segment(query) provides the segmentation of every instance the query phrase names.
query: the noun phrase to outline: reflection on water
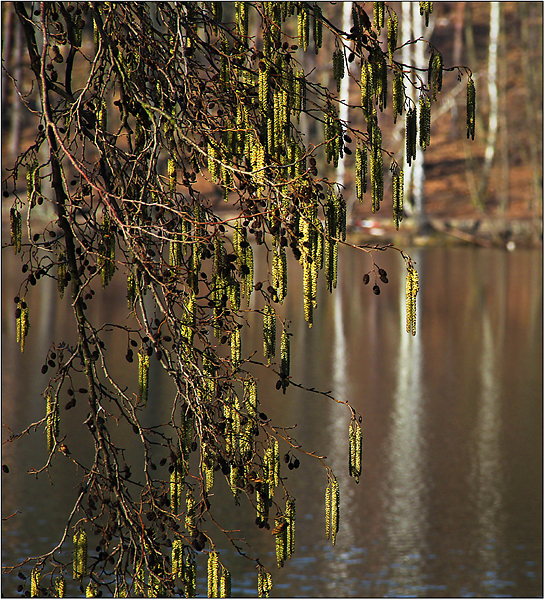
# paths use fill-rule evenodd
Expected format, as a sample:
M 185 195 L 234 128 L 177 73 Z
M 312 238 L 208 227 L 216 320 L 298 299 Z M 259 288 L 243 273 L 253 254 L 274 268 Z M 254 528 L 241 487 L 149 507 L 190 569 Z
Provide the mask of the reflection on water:
M 257 370 L 261 385 L 260 397 L 265 413 L 283 425 L 297 425 L 292 434 L 307 449 L 326 456 L 341 485 L 341 526 L 335 548 L 325 539 L 324 512 L 325 471 L 319 463 L 300 455 L 301 469 L 285 473 L 287 486 L 297 499 L 296 553 L 283 569 L 276 570 L 272 535 L 253 526 L 254 515 L 235 508 L 228 485 L 218 479 L 214 499 L 218 520 L 248 531 L 246 551 L 272 570 L 275 596 L 328 596 L 335 597 L 542 595 L 542 269 L 540 252 L 463 249 L 421 249 L 413 253 L 421 277 L 416 338 L 405 333 L 405 267 L 396 252 L 381 253 L 377 259 L 391 279 L 378 298 L 361 283 L 361 275 L 371 268 L 366 254 L 341 251 L 338 288 L 332 296 L 320 286 L 314 327 L 310 330 L 303 321 L 300 266 L 290 261 L 290 295 L 278 311 L 292 323 L 292 371 L 305 386 L 332 391 L 336 398 L 349 401 L 362 416 L 363 444 L 362 476 L 358 485 L 348 475 L 348 426 L 350 415 L 344 406 L 290 386 L 285 396 L 275 391 L 276 377 Z M 31 330 L 24 356 L 16 346 L 12 298 L 17 294 L 21 272 L 15 256 L 3 256 L 2 355 L 3 424 L 16 432 L 44 415 L 42 394 L 47 377 L 38 375 L 51 341 L 64 341 L 68 300 L 58 301 L 53 281 L 42 281 L 29 295 Z M 31 479 L 24 471 L 44 464 L 45 442 L 41 431 L 18 445 L 4 445 L 2 462 L 10 465 L 10 473 L 2 478 L 3 517 L 21 511 L 3 524 L 3 564 L 46 551 L 58 541 L 67 507 L 73 503 L 78 479 L 59 458 L 53 464 L 51 485 L 47 478 Z M 155 361 L 150 370 L 150 400 L 144 417 L 152 423 L 167 419 L 173 389 Z M 103 301 L 98 293 L 91 305 L 97 325 L 126 319 L 123 282 L 114 279 Z M 255 597 L 256 575 L 252 564 L 226 548 L 220 548 L 223 563 L 233 572 L 233 595 Z M 126 338 L 113 331 L 106 343 L 113 374 L 134 391 L 137 372 L 125 363 Z M 75 410 L 61 415 L 61 429 L 69 444 L 71 433 L 86 418 L 83 398 Z M 262 348 L 259 318 L 243 331 L 243 350 L 249 354 Z M 12 596 L 19 582 L 15 575 L 3 577 L 3 594 Z M 206 594 L 204 555 L 198 561 L 199 595 Z M 116 432 L 130 454 L 132 433 Z
M 417 594 L 422 584 L 422 558 L 426 550 L 426 531 L 428 520 L 426 498 L 426 485 L 427 477 L 425 461 L 426 457 L 422 421 L 424 417 L 423 401 L 421 336 L 407 336 L 405 311 L 406 299 L 404 287 L 399 286 L 400 322 L 400 342 L 396 374 L 396 384 L 389 439 L 389 471 L 387 475 L 385 493 L 389 501 L 387 523 L 386 523 L 388 546 L 393 566 L 395 586 L 390 592 L 394 595 L 404 595 Z M 421 324 L 421 302 L 417 295 L 417 332 Z M 417 265 L 420 256 L 415 255 Z

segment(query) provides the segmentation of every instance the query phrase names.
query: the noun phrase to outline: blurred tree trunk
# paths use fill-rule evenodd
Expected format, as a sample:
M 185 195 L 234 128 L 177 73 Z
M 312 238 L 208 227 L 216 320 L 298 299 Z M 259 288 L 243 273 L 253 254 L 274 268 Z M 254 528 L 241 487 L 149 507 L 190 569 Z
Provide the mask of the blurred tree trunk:
M 350 75 L 347 72 L 341 83 L 340 98 L 340 106 L 339 117 L 342 122 L 348 121 L 348 107 L 350 100 L 349 96 L 350 92 Z M 352 24 L 352 2 L 343 2 L 343 23 L 342 28 L 344 32 L 349 32 Z M 346 155 L 345 158 L 339 160 L 337 172 L 337 181 L 339 185 L 342 194 L 345 183 L 345 165 Z M 348 198 L 345 193 L 345 200 L 347 204 L 347 222 L 351 223 L 352 219 L 355 196 L 354 190 Z M 344 56 L 345 64 L 347 66 L 347 56 Z
M 528 123 L 535 123 L 535 127 L 531 128 L 526 146 L 527 152 L 527 159 L 531 167 L 533 192 L 527 206 L 538 216 L 542 214 L 542 196 L 543 192 L 542 171 L 542 121 L 536 124 L 536 120 L 542 113 L 542 89 L 543 82 L 542 43 L 543 7 L 542 3 L 522 2 L 517 4 L 520 16 L 521 30 L 521 60 L 525 83 L 525 105 L 526 119 Z M 541 64 L 536 64 L 537 57 L 541 57 Z
M 404 205 L 408 208 L 407 213 L 414 217 L 418 230 L 425 226 L 425 190 L 424 153 L 419 143 L 416 150 L 416 159 L 409 165 L 405 156 L 404 173 L 404 192 L 405 200 Z M 401 39 L 413 39 L 417 40 L 424 35 L 424 26 L 418 3 L 410 2 L 402 2 Z M 407 65 L 412 63 L 419 69 L 427 70 L 426 46 L 422 43 L 403 45 L 402 54 L 402 62 Z M 406 94 L 412 106 L 418 107 L 418 97 L 416 89 L 411 86 L 406 89 Z M 431 21 L 427 34 L 429 38 L 434 27 Z
M 483 209 L 491 171 L 495 156 L 498 128 L 498 108 L 499 104 L 497 75 L 498 71 L 498 45 L 500 30 L 501 2 L 490 2 L 490 27 L 488 51 L 488 97 L 489 101 L 488 124 L 487 138 L 483 168 L 481 172 L 481 177 L 478 190 L 477 201 L 479 208 Z

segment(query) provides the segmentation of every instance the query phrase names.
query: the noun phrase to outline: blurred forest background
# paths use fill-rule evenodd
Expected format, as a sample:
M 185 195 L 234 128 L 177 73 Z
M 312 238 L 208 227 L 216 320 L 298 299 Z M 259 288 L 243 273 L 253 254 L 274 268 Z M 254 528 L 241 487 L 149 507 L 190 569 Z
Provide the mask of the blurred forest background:
M 417 12 L 418 3 L 390 2 L 399 17 L 399 45 L 409 37 L 426 39 L 443 54 L 445 68 L 467 65 L 473 72 L 477 90 L 477 117 L 475 141 L 466 140 L 466 84 L 458 79 L 456 70 L 445 73 L 442 93 L 432 107 L 431 146 L 418 157 L 413 186 L 406 185 L 406 219 L 400 228 L 410 232 L 416 223 L 431 222 L 433 227 L 469 241 L 506 242 L 512 238 L 523 244 L 540 244 L 542 240 L 543 90 L 543 2 L 436 2 L 427 28 Z M 32 144 L 39 121 L 34 111 L 38 108 L 37 89 L 32 84 L 23 34 L 10 2 L 2 2 L 2 169 L 3 179 L 19 153 Z M 389 199 L 378 214 L 371 214 L 371 202 L 354 203 L 353 155 L 346 155 L 344 162 L 345 197 L 352 206 L 351 217 L 353 228 L 362 232 L 371 230 L 379 235 L 393 235 Z M 331 61 L 333 36 L 324 36 L 324 48 L 317 56 L 310 47 L 300 58 L 306 73 L 314 69 L 314 77 L 332 89 L 335 85 Z M 394 126 L 390 107 L 379 116 L 385 147 L 400 158 L 404 152 L 404 118 L 400 118 Z M 395 59 L 406 58 L 426 70 L 429 57 L 428 45 L 421 43 L 398 48 Z M 341 29 L 345 2 L 321 2 L 324 16 Z M 352 76 L 348 92 L 351 104 L 359 105 L 359 64 L 348 63 Z M 86 19 L 82 50 L 89 57 L 93 52 L 92 19 Z M 220 206 L 222 193 L 203 179 L 202 187 Z M 318 160 L 320 175 L 338 180 L 338 173 Z M 316 122 L 302 123 L 311 142 Z M 3 216 L 7 214 L 14 198 L 3 198 Z M 385 176 L 385 199 L 390 198 L 391 177 Z M 225 21 L 234 10 L 230 3 L 223 3 Z M 372 3 L 360 3 L 372 19 Z M 82 63 L 79 85 L 84 85 L 86 73 Z M 257 14 L 250 12 L 250 28 L 257 23 Z M 349 118 L 363 118 L 359 110 Z M 381 33 L 386 50 L 386 29 Z M 391 163 L 386 158 L 383 165 L 386 171 Z

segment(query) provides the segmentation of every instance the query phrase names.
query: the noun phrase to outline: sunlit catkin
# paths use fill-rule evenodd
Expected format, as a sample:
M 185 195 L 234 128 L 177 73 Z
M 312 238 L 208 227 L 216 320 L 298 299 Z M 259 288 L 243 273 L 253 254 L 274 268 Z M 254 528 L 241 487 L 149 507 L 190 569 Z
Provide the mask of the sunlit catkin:
M 188 532 L 193 535 L 195 531 L 196 519 L 196 505 L 194 496 L 192 491 L 189 487 L 186 494 L 186 504 L 185 523 L 185 527 Z
M 170 505 L 171 511 L 176 515 L 180 506 L 183 485 L 183 480 L 181 471 L 182 467 L 179 460 L 177 460 L 173 467 L 170 478 Z
M 221 573 L 219 591 L 219 598 L 231 598 L 231 575 L 229 571 L 221 564 Z
M 373 2 L 373 8 L 374 24 L 376 28 L 380 31 L 384 26 L 384 22 L 385 2 Z
M 406 329 L 409 334 L 416 335 L 416 299 L 419 288 L 419 280 L 417 271 L 410 265 L 407 270 L 406 289 Z
M 220 577 L 219 570 L 218 555 L 216 551 L 211 551 L 208 556 L 207 569 L 208 597 L 211 598 L 217 598 L 220 596 L 219 591 L 219 581 Z
M 424 151 L 430 145 L 431 125 L 431 103 L 428 95 L 422 93 L 419 98 L 419 141 L 422 148 Z
M 233 368 L 237 368 L 241 362 L 241 340 L 240 329 L 236 325 L 231 334 L 231 338 L 230 342 L 231 348 L 231 361 Z
M 339 486 L 336 477 L 331 475 L 326 489 L 325 500 L 326 524 L 326 537 L 332 541 L 334 546 L 336 542 L 336 535 L 339 529 L 339 517 L 340 499 Z
M 97 597 L 97 587 L 95 583 L 94 582 L 90 582 L 86 588 L 86 598 L 92 598 Z
M 306 7 L 302 2 L 299 7 L 298 20 L 298 31 L 299 45 L 304 52 L 307 49 L 309 40 L 309 24 L 308 11 Z
M 352 420 L 349 426 L 349 475 L 355 479 L 356 483 L 359 483 L 359 478 L 361 474 L 362 443 L 362 432 L 358 423 L 354 420 Z
M 59 433 L 59 408 L 58 403 L 52 395 L 48 392 L 46 399 L 47 427 L 46 425 L 47 433 L 47 449 L 48 453 L 51 453 L 54 447 L 56 439 Z
M 183 541 L 181 537 L 176 536 L 172 544 L 172 553 L 171 557 L 172 571 L 172 576 L 175 578 L 181 578 L 183 574 Z
M 395 70 L 393 78 L 393 92 L 392 96 L 393 104 L 393 110 L 394 124 L 397 120 L 397 116 L 403 113 L 404 100 L 404 96 L 403 75 L 401 70 Z
M 290 336 L 286 329 L 284 328 L 281 335 L 281 362 L 280 375 L 283 381 L 287 386 L 287 381 L 290 375 Z
M 36 565 L 31 572 L 31 582 L 30 597 L 40 597 L 40 586 L 41 572 Z
M 431 13 L 432 15 L 433 9 L 433 2 L 429 1 L 420 1 L 419 3 L 420 15 L 421 15 L 425 16 L 425 22 L 427 28 L 429 25 L 429 17 Z
M 392 181 L 392 194 L 393 218 L 396 229 L 399 229 L 399 225 L 403 218 L 403 209 L 404 187 L 404 174 L 403 170 L 396 166 L 393 172 Z
M 356 195 L 361 203 L 363 200 L 363 194 L 365 194 L 367 190 L 367 173 L 368 169 L 367 148 L 364 144 L 356 148 L 355 161 Z
M 236 22 L 237 32 L 243 42 L 247 38 L 248 34 L 248 7 L 247 2 L 235 2 Z
M 272 577 L 270 573 L 264 571 L 264 570 L 261 566 L 258 575 L 258 598 L 268 598 L 272 589 L 273 585 Z
M 475 85 L 473 79 L 469 76 L 467 84 L 467 138 L 474 140 L 475 136 L 475 104 L 476 100 Z
M 268 304 L 266 304 L 263 310 L 263 347 L 264 357 L 268 359 L 269 364 L 275 355 L 276 333 L 276 315 L 274 309 Z
M 148 355 L 145 349 L 142 347 L 138 354 L 139 360 L 139 385 L 138 404 L 141 406 L 146 406 L 148 397 L 148 390 L 149 372 L 150 360 Z
M 65 597 L 66 589 L 66 582 L 64 577 L 62 574 L 56 578 L 54 583 L 55 589 L 55 596 L 58 598 L 63 598 Z
M 87 535 L 85 530 L 79 530 L 74 534 L 73 541 L 74 546 L 73 563 L 73 576 L 76 581 L 81 581 L 86 574 L 87 566 Z
M 275 551 L 278 568 L 282 568 L 288 557 L 287 550 L 287 520 L 283 517 L 275 518 L 275 528 L 272 533 L 275 533 Z
M 388 16 L 387 29 L 388 46 L 388 50 L 390 65 L 394 64 L 393 63 L 393 55 L 395 50 L 397 46 L 398 26 L 398 18 L 396 13 L 392 11 Z
M 285 517 L 287 521 L 287 525 L 286 548 L 288 558 L 291 557 L 295 550 L 295 529 L 296 517 L 295 498 L 289 497 L 286 502 Z
M 17 341 L 20 345 L 21 351 L 23 354 L 25 346 L 25 341 L 30 327 L 29 316 L 29 309 L 25 301 L 21 301 L 18 303 L 18 307 L 16 311 L 17 319 Z

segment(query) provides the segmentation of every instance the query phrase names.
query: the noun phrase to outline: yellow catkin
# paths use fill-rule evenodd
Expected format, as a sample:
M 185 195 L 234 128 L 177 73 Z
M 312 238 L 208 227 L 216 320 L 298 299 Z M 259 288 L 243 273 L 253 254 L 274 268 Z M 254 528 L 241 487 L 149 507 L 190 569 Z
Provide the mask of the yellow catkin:
M 385 2 L 373 2 L 373 6 L 374 24 L 379 31 L 383 28 L 384 24 Z
M 263 598 L 268 598 L 272 589 L 273 585 L 272 577 L 270 573 L 264 571 L 261 567 L 258 573 L 258 597 Z
M 397 46 L 398 26 L 398 18 L 396 13 L 392 11 L 388 16 L 387 28 L 388 42 L 388 50 L 390 65 L 393 65 L 393 55 L 395 50 Z
M 150 360 L 148 355 L 143 347 L 138 353 L 139 359 L 139 387 L 138 404 L 142 406 L 146 406 L 148 397 L 148 388 L 149 372 Z
M 334 546 L 336 542 L 336 538 L 339 528 L 339 517 L 340 497 L 339 486 L 337 480 L 333 475 L 331 477 L 326 488 L 325 501 L 326 523 L 326 537 L 332 541 Z
M 394 125 L 397 121 L 397 116 L 403 113 L 404 100 L 404 96 L 403 75 L 401 70 L 395 70 L 393 78 L 393 94 L 392 92 L 393 109 Z
M 281 363 L 280 374 L 283 381 L 287 386 L 287 381 L 290 375 L 290 335 L 286 329 L 284 328 L 281 335 L 281 351 L 280 349 Z
M 241 362 L 241 340 L 240 329 L 236 326 L 234 330 L 232 331 L 231 336 L 230 345 L 231 343 L 231 361 L 233 368 L 237 368 Z
M 289 497 L 286 502 L 286 507 L 285 516 L 288 523 L 286 544 L 287 550 L 287 556 L 290 557 L 293 555 L 295 548 L 295 529 L 296 517 L 295 498 Z
M 218 555 L 216 551 L 211 551 L 208 556 L 207 570 L 208 592 L 208 598 L 219 598 L 219 572 Z
M 86 574 L 87 566 L 87 556 L 88 552 L 87 543 L 87 535 L 85 530 L 79 530 L 74 535 L 73 540 L 74 546 L 73 569 L 73 576 L 76 581 L 81 581 Z
M 299 8 L 298 19 L 298 31 L 299 45 L 304 52 L 307 49 L 309 40 L 309 23 L 308 12 L 305 6 L 301 5 Z
M 419 98 L 419 141 L 422 148 L 424 151 L 430 145 L 431 123 L 431 103 L 428 95 L 421 94 Z
M 362 440 L 362 433 L 359 424 L 353 420 L 349 426 L 349 473 L 355 480 L 358 484 L 361 473 Z
M 58 402 L 49 393 L 46 398 L 47 428 L 47 449 L 48 453 L 51 453 L 54 447 L 56 438 L 57 438 L 59 431 L 59 411 Z
M 86 598 L 92 598 L 97 597 L 97 589 L 96 584 L 90 582 L 86 589 Z
M 231 574 L 226 568 L 222 566 L 221 568 L 221 572 L 219 596 L 221 598 L 231 598 Z
M 31 584 L 30 597 L 40 597 L 40 585 L 41 573 L 37 566 L 32 569 L 31 574 Z
M 276 315 L 274 309 L 268 304 L 266 304 L 263 310 L 263 347 L 264 357 L 268 359 L 269 364 L 275 355 L 276 335 Z
M 30 327 L 29 316 L 29 308 L 23 300 L 18 303 L 19 316 L 17 319 L 17 341 L 20 345 L 22 354 L 24 351 L 25 345 L 25 341 Z
M 275 531 L 277 531 L 275 538 L 275 551 L 277 562 L 278 568 L 282 568 L 287 557 L 287 531 L 286 522 L 283 516 L 275 519 Z
M 183 479 L 181 471 L 182 467 L 178 464 L 176 464 L 171 474 L 170 479 L 170 507 L 172 512 L 176 514 L 180 505 L 182 489 L 183 487 Z
M 66 583 L 65 579 L 63 575 L 59 575 L 55 580 L 55 596 L 59 598 L 63 598 L 65 597 L 66 589 Z
M 406 329 L 409 334 L 416 335 L 416 299 L 419 288 L 419 280 L 417 271 L 411 266 L 407 269 L 406 292 Z
M 189 488 L 186 494 L 186 508 L 185 523 L 185 527 L 190 534 L 194 533 L 196 525 L 195 522 L 196 516 L 195 499 L 192 491 Z

